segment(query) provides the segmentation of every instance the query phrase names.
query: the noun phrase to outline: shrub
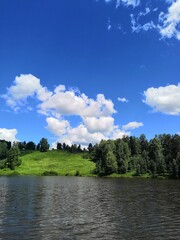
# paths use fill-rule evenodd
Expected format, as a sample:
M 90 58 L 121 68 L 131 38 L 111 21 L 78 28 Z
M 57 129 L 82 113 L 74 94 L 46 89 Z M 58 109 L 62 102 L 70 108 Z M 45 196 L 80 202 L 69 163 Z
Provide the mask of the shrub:
M 46 172 L 42 173 L 42 176 L 58 176 L 58 173 L 55 171 L 44 171 Z

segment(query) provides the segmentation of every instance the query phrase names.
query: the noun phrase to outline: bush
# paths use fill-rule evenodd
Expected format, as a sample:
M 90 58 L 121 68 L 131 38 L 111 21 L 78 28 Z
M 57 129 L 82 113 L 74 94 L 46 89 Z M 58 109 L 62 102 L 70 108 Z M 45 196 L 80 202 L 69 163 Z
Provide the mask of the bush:
M 75 174 L 75 176 L 81 176 L 79 171 L 77 170 Z
M 42 173 L 42 176 L 58 176 L 58 173 L 55 171 L 44 171 L 46 172 Z

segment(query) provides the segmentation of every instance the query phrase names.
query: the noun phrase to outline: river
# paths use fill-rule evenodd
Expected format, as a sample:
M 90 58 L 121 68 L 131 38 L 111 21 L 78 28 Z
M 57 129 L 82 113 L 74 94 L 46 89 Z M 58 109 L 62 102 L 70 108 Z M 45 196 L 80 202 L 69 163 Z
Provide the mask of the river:
M 105 239 L 109 240 L 114 239 L 126 240 L 143 239 L 149 240 L 162 239 L 180 239 L 180 181 L 170 180 L 144 179 L 101 178 L 71 177 L 24 177 L 19 176 L 15 177 L 0 177 L 0 240 L 20 240 L 25 239 L 40 240 L 59 239 L 68 240 Z

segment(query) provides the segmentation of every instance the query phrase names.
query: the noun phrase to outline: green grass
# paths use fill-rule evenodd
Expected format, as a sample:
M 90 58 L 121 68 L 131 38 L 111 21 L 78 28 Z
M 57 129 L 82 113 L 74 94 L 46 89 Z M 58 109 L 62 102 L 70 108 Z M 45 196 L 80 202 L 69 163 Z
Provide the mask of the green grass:
M 22 163 L 19 167 L 15 167 L 15 171 L 12 171 L 6 168 L 7 169 L 0 169 L 0 175 L 34 175 L 39 176 L 44 174 L 44 172 L 54 173 L 58 175 L 64 176 L 66 175 L 73 176 L 77 174 L 77 172 L 78 172 L 80 176 L 95 176 L 90 172 L 95 169 L 95 163 L 94 163 L 88 159 L 83 159 L 83 154 L 74 154 L 63 151 L 52 150 L 47 152 L 42 153 L 37 151 L 23 156 L 21 156 Z

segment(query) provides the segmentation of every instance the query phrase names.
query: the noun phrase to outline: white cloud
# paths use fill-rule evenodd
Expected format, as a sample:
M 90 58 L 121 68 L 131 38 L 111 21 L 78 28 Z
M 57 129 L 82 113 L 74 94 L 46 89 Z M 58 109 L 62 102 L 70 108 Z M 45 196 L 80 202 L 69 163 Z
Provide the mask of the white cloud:
M 115 2 L 116 6 L 117 9 L 121 4 L 122 4 L 126 6 L 131 6 L 136 7 L 140 4 L 140 0 L 105 0 L 106 3 Z
M 17 131 L 16 129 L 12 129 L 0 128 L 0 139 L 3 140 L 14 142 L 14 141 L 18 141 L 16 138 Z
M 120 138 L 120 139 L 124 137 L 125 136 L 131 135 L 129 134 L 131 133 L 123 130 L 118 129 L 120 128 L 116 128 L 116 130 L 115 128 L 111 137 L 111 139 L 115 139 L 115 140 Z
M 118 101 L 125 103 L 129 102 L 128 101 L 126 98 L 122 98 L 118 97 Z
M 180 0 L 177 0 L 173 2 L 172 3 L 168 9 L 168 13 L 160 13 L 159 17 L 160 21 L 159 29 L 160 33 L 163 38 L 170 38 L 174 37 L 180 40 L 180 30 L 179 26 L 180 22 Z
M 114 122 L 113 114 L 116 113 L 113 102 L 109 99 L 106 99 L 103 94 L 97 94 L 95 99 L 90 98 L 83 93 L 80 93 L 79 89 L 73 88 L 67 90 L 65 86 L 63 85 L 56 86 L 53 92 L 50 92 L 47 88 L 42 86 L 39 79 L 29 73 L 28 75 L 21 75 L 15 78 L 14 84 L 7 89 L 7 94 L 3 96 L 10 107 L 16 111 L 20 110 L 22 106 L 27 106 L 27 109 L 32 110 L 31 106 L 28 106 L 28 101 L 31 96 L 37 105 L 37 111 L 46 116 L 47 129 L 60 139 L 58 141 L 65 142 L 68 144 L 79 143 L 84 146 L 89 144 L 90 142 L 94 144 L 98 142 L 102 139 L 116 138 L 120 138 L 128 134 L 125 130 L 121 130 Z M 76 123 L 78 127 L 72 127 L 71 116 L 76 116 L 80 117 L 80 122 Z M 119 101 L 124 102 L 128 102 L 127 98 L 118 98 Z M 11 138 L 15 140 L 16 129 L 12 134 L 15 134 Z M 67 116 L 69 120 L 66 120 Z
M 154 29 L 157 29 L 157 27 L 154 23 L 153 21 L 148 22 L 144 24 L 139 24 L 138 18 L 138 16 L 136 20 L 134 14 L 132 14 L 130 15 L 131 19 L 131 22 L 132 32 L 136 32 L 137 33 L 141 31 L 146 31 Z
M 97 132 L 93 133 L 89 133 L 86 127 L 82 124 L 81 123 L 78 127 L 74 128 L 70 128 L 67 133 L 66 135 L 60 137 L 60 139 L 56 142 L 60 142 L 62 143 L 64 142 L 69 145 L 76 144 L 80 144 L 84 146 L 86 146 L 90 143 L 95 144 L 103 139 L 107 139 L 105 135 L 103 133 Z
M 148 8 L 145 8 L 145 11 L 141 12 L 139 12 L 138 16 L 138 20 L 141 16 L 146 16 L 147 15 L 151 12 L 150 8 L 146 7 Z
M 180 0 L 165 0 L 164 2 L 166 5 L 166 10 L 164 10 L 164 4 L 162 9 L 160 5 L 160 7 L 156 7 L 153 9 L 149 9 L 151 8 L 147 7 L 142 11 L 136 12 L 138 11 L 133 11 L 130 15 L 132 32 L 134 32 L 138 33 L 142 31 L 156 30 L 161 36 L 161 39 L 174 37 L 178 40 L 180 40 Z M 115 7 L 118 8 L 122 6 L 126 6 L 127 7 L 132 6 L 133 8 L 141 6 L 140 5 L 141 1 L 139 0 L 105 0 L 106 3 L 113 3 L 117 6 Z M 108 30 L 112 29 L 112 24 L 108 22 L 107 29 Z M 148 20 L 145 19 L 148 18 Z M 159 11 L 159 16 L 158 14 Z
M 107 134 L 112 132 L 114 128 L 114 118 L 110 116 L 106 117 L 107 116 L 103 116 L 99 118 L 93 117 L 84 117 L 83 120 L 85 126 L 90 133 L 100 132 L 104 134 Z
M 47 129 L 54 134 L 54 135 L 59 136 L 63 135 L 67 133 L 69 128 L 70 128 L 70 124 L 67 120 L 52 118 L 54 117 L 49 117 L 45 119 L 47 120 L 46 121 L 48 125 L 47 124 Z
M 108 116 L 116 112 L 114 109 L 114 105 L 111 100 L 106 100 L 103 94 L 98 94 L 96 100 L 89 98 L 84 94 L 79 94 L 79 95 L 72 90 L 67 91 L 62 89 L 62 85 L 61 88 L 57 87 L 52 95 L 46 100 L 41 104 L 39 105 L 40 111 L 41 113 L 45 113 L 45 114 L 49 113 L 51 114 L 55 112 L 62 115 L 78 115 L 82 117 L 89 117 L 93 116 L 97 117 L 104 116 Z
M 25 105 L 28 97 L 34 97 L 36 93 L 37 94 L 37 98 L 42 101 L 46 100 L 51 94 L 51 93 L 47 91 L 47 89 L 42 87 L 40 83 L 40 80 L 34 76 L 30 74 L 22 74 L 18 77 L 17 75 L 15 79 L 15 80 L 10 88 L 7 89 L 7 94 L 6 94 L 2 96 L 6 101 L 7 105 L 8 105 L 13 109 L 16 111 L 23 105 Z
M 119 6 L 121 2 L 127 6 L 131 6 L 136 7 L 140 4 L 140 0 L 117 0 L 116 3 L 117 1 L 116 6 L 118 7 Z
M 122 126 L 122 127 L 125 131 L 130 130 L 132 130 L 143 126 L 143 123 L 142 122 L 138 122 L 134 121 L 135 122 L 130 122 L 127 124 Z
M 142 101 L 145 103 L 151 107 L 152 107 L 154 111 L 159 112 L 160 112 L 171 115 L 180 115 L 180 84 L 176 85 L 169 85 L 164 87 L 154 88 L 152 87 L 147 89 L 144 93 L 145 99 Z

